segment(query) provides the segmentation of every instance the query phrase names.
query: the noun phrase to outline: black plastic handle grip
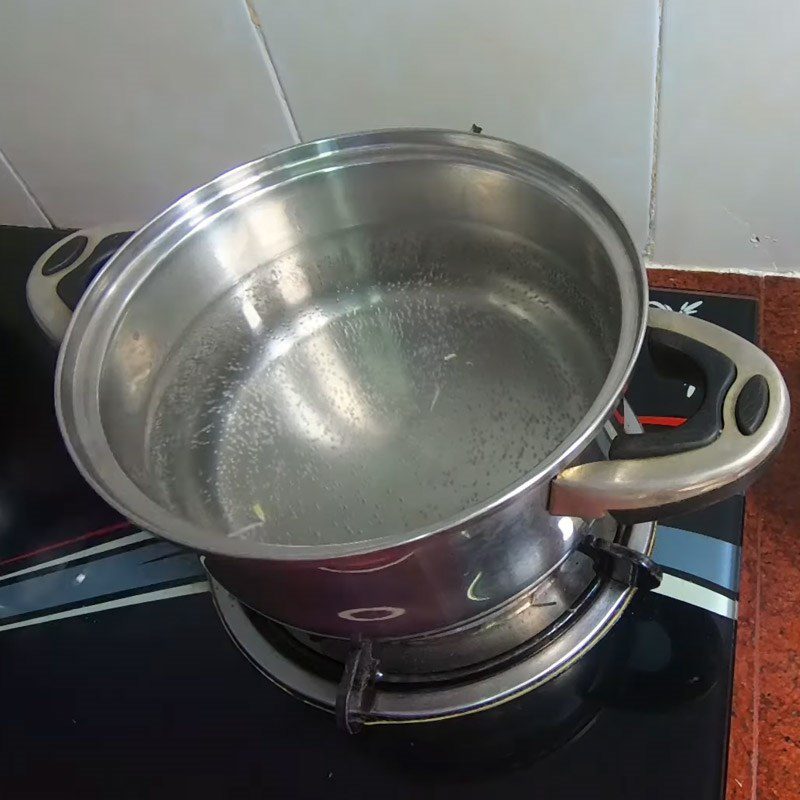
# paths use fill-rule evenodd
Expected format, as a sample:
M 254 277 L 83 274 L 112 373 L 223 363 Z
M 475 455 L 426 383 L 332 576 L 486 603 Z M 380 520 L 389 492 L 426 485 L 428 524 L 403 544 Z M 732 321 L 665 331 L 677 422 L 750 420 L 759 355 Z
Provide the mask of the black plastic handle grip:
M 133 231 L 123 231 L 108 235 L 99 242 L 88 256 L 79 264 L 71 269 L 58 283 L 56 287 L 56 293 L 61 300 L 70 310 L 74 311 L 81 297 L 93 279 L 100 270 L 133 234 Z
M 790 403 L 786 383 L 772 360 L 752 343 L 703 319 L 655 308 L 649 311 L 649 344 L 658 369 L 705 386 L 700 408 L 682 427 L 663 432 L 616 437 L 610 458 L 576 464 L 562 470 L 551 483 L 548 507 L 552 515 L 597 519 L 609 513 L 624 523 L 655 519 L 707 506 L 749 487 L 780 450 L 788 429 Z
M 677 332 L 658 328 L 647 328 L 647 342 L 656 370 L 668 377 L 674 377 L 704 387 L 704 398 L 700 408 L 683 425 L 670 430 L 632 434 L 621 433 L 612 442 L 609 453 L 609 459 L 637 459 L 681 453 L 707 446 L 720 436 L 723 426 L 722 410 L 725 399 L 736 377 L 736 366 L 728 356 L 701 342 Z

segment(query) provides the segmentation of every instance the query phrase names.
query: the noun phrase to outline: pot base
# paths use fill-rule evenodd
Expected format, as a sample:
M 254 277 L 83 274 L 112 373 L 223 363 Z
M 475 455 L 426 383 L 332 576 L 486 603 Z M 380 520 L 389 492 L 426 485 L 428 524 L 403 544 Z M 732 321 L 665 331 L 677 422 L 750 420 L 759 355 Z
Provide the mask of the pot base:
M 474 627 L 396 641 L 352 643 L 291 631 L 247 609 L 211 577 L 212 594 L 224 625 L 238 647 L 266 677 L 285 690 L 312 705 L 328 711 L 338 710 L 340 725 L 351 731 L 363 724 L 433 721 L 474 713 L 505 703 L 551 680 L 588 652 L 616 622 L 636 590 L 606 577 L 597 577 L 564 607 L 556 600 L 541 601 L 541 586 L 533 595 L 508 603 Z M 644 523 L 617 530 L 614 540 L 637 552 L 649 555 L 655 542 L 655 523 Z M 566 585 L 561 574 L 555 574 L 550 592 Z M 498 654 L 500 641 L 512 645 Z

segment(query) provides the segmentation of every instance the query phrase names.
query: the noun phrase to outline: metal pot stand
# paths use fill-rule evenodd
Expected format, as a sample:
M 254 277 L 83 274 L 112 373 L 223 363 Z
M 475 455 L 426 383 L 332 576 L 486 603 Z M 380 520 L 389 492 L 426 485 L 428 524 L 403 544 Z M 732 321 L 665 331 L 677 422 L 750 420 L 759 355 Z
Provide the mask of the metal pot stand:
M 581 658 L 608 632 L 627 607 L 638 588 L 654 588 L 660 582 L 660 571 L 649 558 L 655 542 L 656 523 L 650 522 L 612 530 L 610 537 L 588 537 L 581 553 L 574 555 L 595 574 L 578 594 L 562 592 L 560 600 L 542 600 L 543 594 L 554 598 L 565 583 L 556 572 L 546 586 L 524 594 L 476 623 L 424 637 L 388 642 L 364 638 L 351 642 L 290 631 L 246 608 L 210 575 L 212 595 L 223 624 L 239 649 L 274 684 L 311 705 L 336 714 L 339 727 L 354 734 L 364 725 L 429 722 L 476 713 L 503 704 L 548 682 Z M 429 660 L 430 672 L 402 674 L 402 652 L 410 653 L 406 664 L 419 666 L 426 663 L 413 653 L 414 649 L 436 653 L 436 647 L 449 651 L 450 664 L 467 663 L 452 670 Z M 486 631 L 508 626 L 509 619 L 517 622 L 502 640 L 511 644 L 527 628 L 528 636 L 503 654 L 494 654 L 496 643 L 487 651 L 491 657 L 474 664 L 478 651 L 489 640 Z M 380 653 L 388 648 L 389 658 L 385 664 Z M 466 648 L 470 655 L 459 655 Z

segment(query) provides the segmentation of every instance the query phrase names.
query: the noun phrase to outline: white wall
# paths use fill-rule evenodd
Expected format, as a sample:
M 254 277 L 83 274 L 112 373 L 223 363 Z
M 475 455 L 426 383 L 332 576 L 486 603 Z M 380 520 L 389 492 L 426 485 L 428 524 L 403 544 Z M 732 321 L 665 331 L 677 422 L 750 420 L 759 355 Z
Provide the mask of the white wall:
M 665 0 L 658 148 L 654 259 L 660 263 L 777 270 L 800 269 L 800 4 L 795 0 Z
M 192 187 L 237 164 L 300 140 L 351 130 L 408 125 L 468 129 L 476 121 L 489 134 L 513 139 L 559 158 L 592 180 L 622 215 L 640 249 L 659 263 L 783 270 L 800 268 L 800 175 L 793 144 L 800 139 L 800 82 L 795 43 L 800 14 L 794 0 L 492 0 L 221 0 L 28 0 L 0 4 L 0 223 L 72 226 L 119 222 L 139 224 Z

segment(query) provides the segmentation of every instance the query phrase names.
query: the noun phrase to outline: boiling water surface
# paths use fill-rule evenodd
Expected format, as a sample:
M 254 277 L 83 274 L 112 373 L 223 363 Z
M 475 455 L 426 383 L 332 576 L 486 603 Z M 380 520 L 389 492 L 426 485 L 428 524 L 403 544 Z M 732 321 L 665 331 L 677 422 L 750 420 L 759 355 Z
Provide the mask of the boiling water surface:
M 579 422 L 596 395 L 608 364 L 585 326 L 552 295 L 529 288 L 539 256 L 528 247 L 499 267 L 488 248 L 478 249 L 461 264 L 444 257 L 420 259 L 420 250 L 381 252 L 363 246 L 363 230 L 345 234 L 333 250 L 294 252 L 258 269 L 209 308 L 187 331 L 162 370 L 150 417 L 147 460 L 169 506 L 224 535 L 278 543 L 311 544 L 365 540 L 438 523 L 502 491 L 545 460 Z M 367 261 L 378 258 L 390 265 L 382 271 Z M 324 284 L 332 271 L 345 277 Z

